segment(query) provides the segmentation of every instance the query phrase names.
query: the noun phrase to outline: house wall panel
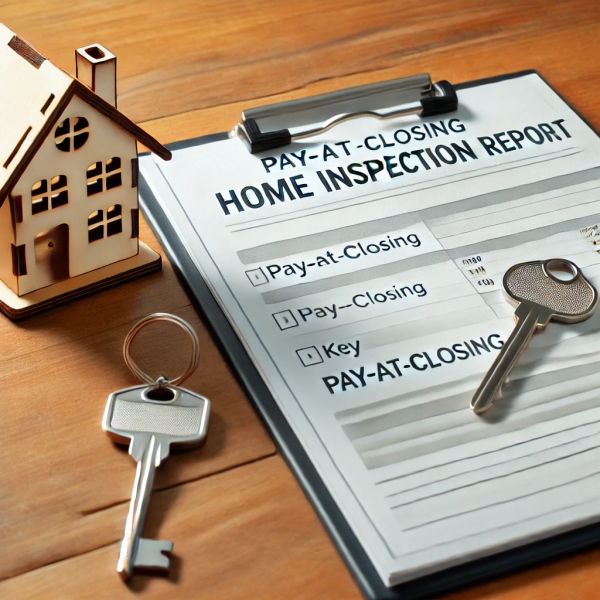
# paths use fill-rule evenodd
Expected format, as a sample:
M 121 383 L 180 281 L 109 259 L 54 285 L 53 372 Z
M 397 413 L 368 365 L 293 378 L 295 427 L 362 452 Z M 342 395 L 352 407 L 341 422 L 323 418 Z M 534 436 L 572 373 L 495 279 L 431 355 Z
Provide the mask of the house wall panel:
M 14 292 L 18 294 L 18 286 L 17 277 L 14 276 L 12 268 L 12 252 L 11 248 L 15 241 L 15 237 L 11 218 L 10 207 L 10 203 L 7 198 L 0 207 L 0 240 L 2 241 L 0 244 L 0 279 Z
M 138 207 L 137 188 L 130 187 L 132 158 L 137 158 L 136 140 L 106 117 L 98 112 L 76 95 L 66 107 L 55 126 L 39 149 L 13 189 L 12 193 L 23 195 L 23 222 L 17 225 L 16 244 L 26 244 L 28 274 L 19 278 L 19 295 L 25 294 L 53 283 L 52 277 L 43 264 L 36 264 L 34 241 L 37 235 L 64 223 L 69 225 L 69 270 L 71 278 L 137 254 L 138 250 L 138 239 L 131 237 L 131 210 Z M 69 202 L 63 206 L 32 215 L 32 186 L 42 179 L 50 180 L 57 175 L 67 175 Z M 87 197 L 87 168 L 98 160 L 104 163 L 112 157 L 121 158 L 122 186 Z M 84 116 L 89 122 L 90 132 L 88 140 L 79 150 L 64 152 L 56 147 L 54 136 L 55 129 L 64 119 Z M 122 233 L 109 237 L 90 243 L 88 239 L 88 216 L 97 210 L 105 211 L 116 203 L 122 205 Z

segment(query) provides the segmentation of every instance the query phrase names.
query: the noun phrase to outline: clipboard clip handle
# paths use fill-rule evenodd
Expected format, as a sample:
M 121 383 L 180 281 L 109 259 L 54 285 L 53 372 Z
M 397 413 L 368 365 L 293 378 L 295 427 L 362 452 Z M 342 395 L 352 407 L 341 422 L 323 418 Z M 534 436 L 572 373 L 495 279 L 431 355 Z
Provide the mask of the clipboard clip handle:
M 411 77 L 357 87 L 303 99 L 245 110 L 241 121 L 231 134 L 239 136 L 252 154 L 287 146 L 293 142 L 323 133 L 343 122 L 362 117 L 372 117 L 382 120 L 398 117 L 416 115 L 426 117 L 455 111 L 459 105 L 454 85 L 444 80 L 432 85 L 429 75 L 425 74 Z M 288 127 L 282 127 L 286 122 Z

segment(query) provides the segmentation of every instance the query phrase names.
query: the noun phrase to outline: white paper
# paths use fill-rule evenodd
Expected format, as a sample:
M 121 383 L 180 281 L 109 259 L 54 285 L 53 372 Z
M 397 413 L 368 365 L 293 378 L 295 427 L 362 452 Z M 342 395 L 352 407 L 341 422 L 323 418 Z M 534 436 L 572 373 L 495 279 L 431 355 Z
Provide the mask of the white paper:
M 144 157 L 139 161 L 142 173 L 237 332 L 276 400 L 387 586 L 598 520 L 600 481 L 600 412 L 596 389 L 600 383 L 600 315 L 577 325 L 552 324 L 534 339 L 512 375 L 512 381 L 490 415 L 479 418 L 468 409 L 471 397 L 513 326 L 513 310 L 501 294 L 502 273 L 518 262 L 563 256 L 576 262 L 591 281 L 600 286 L 600 248 L 596 225 L 600 222 L 600 145 L 597 137 L 536 74 L 460 90 L 458 112 L 422 120 L 414 117 L 381 122 L 365 118 L 341 125 L 313 140 L 254 157 L 237 138 L 175 151 L 171 163 Z

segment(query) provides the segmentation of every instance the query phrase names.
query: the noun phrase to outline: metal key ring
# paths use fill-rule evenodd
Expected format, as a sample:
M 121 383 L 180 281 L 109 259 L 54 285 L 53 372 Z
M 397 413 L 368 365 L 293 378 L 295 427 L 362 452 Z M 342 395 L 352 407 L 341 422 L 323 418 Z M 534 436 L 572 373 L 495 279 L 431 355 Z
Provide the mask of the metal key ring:
M 147 384 L 154 384 L 155 387 L 176 386 L 184 381 L 197 367 L 199 363 L 199 341 L 196 333 L 192 327 L 183 319 L 175 315 L 164 313 L 154 313 L 137 322 L 129 332 L 124 340 L 123 353 L 124 360 L 129 369 L 143 382 Z M 170 380 L 168 380 L 162 376 L 155 379 L 146 374 L 133 360 L 130 353 L 130 346 L 135 336 L 145 327 L 154 322 L 165 321 L 173 323 L 177 325 L 189 334 L 192 341 L 192 354 L 189 366 L 181 375 Z

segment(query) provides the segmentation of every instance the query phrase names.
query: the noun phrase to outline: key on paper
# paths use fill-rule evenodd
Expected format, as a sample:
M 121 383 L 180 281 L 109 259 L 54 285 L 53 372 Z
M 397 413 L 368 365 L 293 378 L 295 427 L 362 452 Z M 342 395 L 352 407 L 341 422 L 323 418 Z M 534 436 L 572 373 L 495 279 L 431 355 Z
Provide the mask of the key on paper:
M 138 463 L 133 491 L 117 568 L 123 579 L 128 579 L 136 569 L 168 571 L 171 560 L 164 554 L 172 551 L 173 543 L 169 541 L 145 539 L 141 535 L 152 489 L 155 470 L 169 454 L 171 445 L 193 446 L 201 444 L 206 436 L 210 404 L 207 399 L 182 388 L 168 386 L 174 397 L 169 401 L 153 400 L 147 396 L 151 389 L 147 384 L 118 391 L 109 396 L 103 422 L 103 429 L 118 443 L 129 443 L 129 453 Z
M 535 332 L 546 328 L 550 320 L 572 323 L 583 321 L 591 317 L 596 308 L 598 297 L 596 289 L 583 275 L 575 264 L 564 259 L 550 259 L 519 264 L 510 268 L 504 276 L 503 287 L 511 303 L 517 306 L 515 313 L 516 326 L 501 350 L 472 399 L 471 407 L 478 415 L 489 409 L 500 392 L 502 386 Z M 566 280 L 556 276 L 557 271 L 566 274 Z

